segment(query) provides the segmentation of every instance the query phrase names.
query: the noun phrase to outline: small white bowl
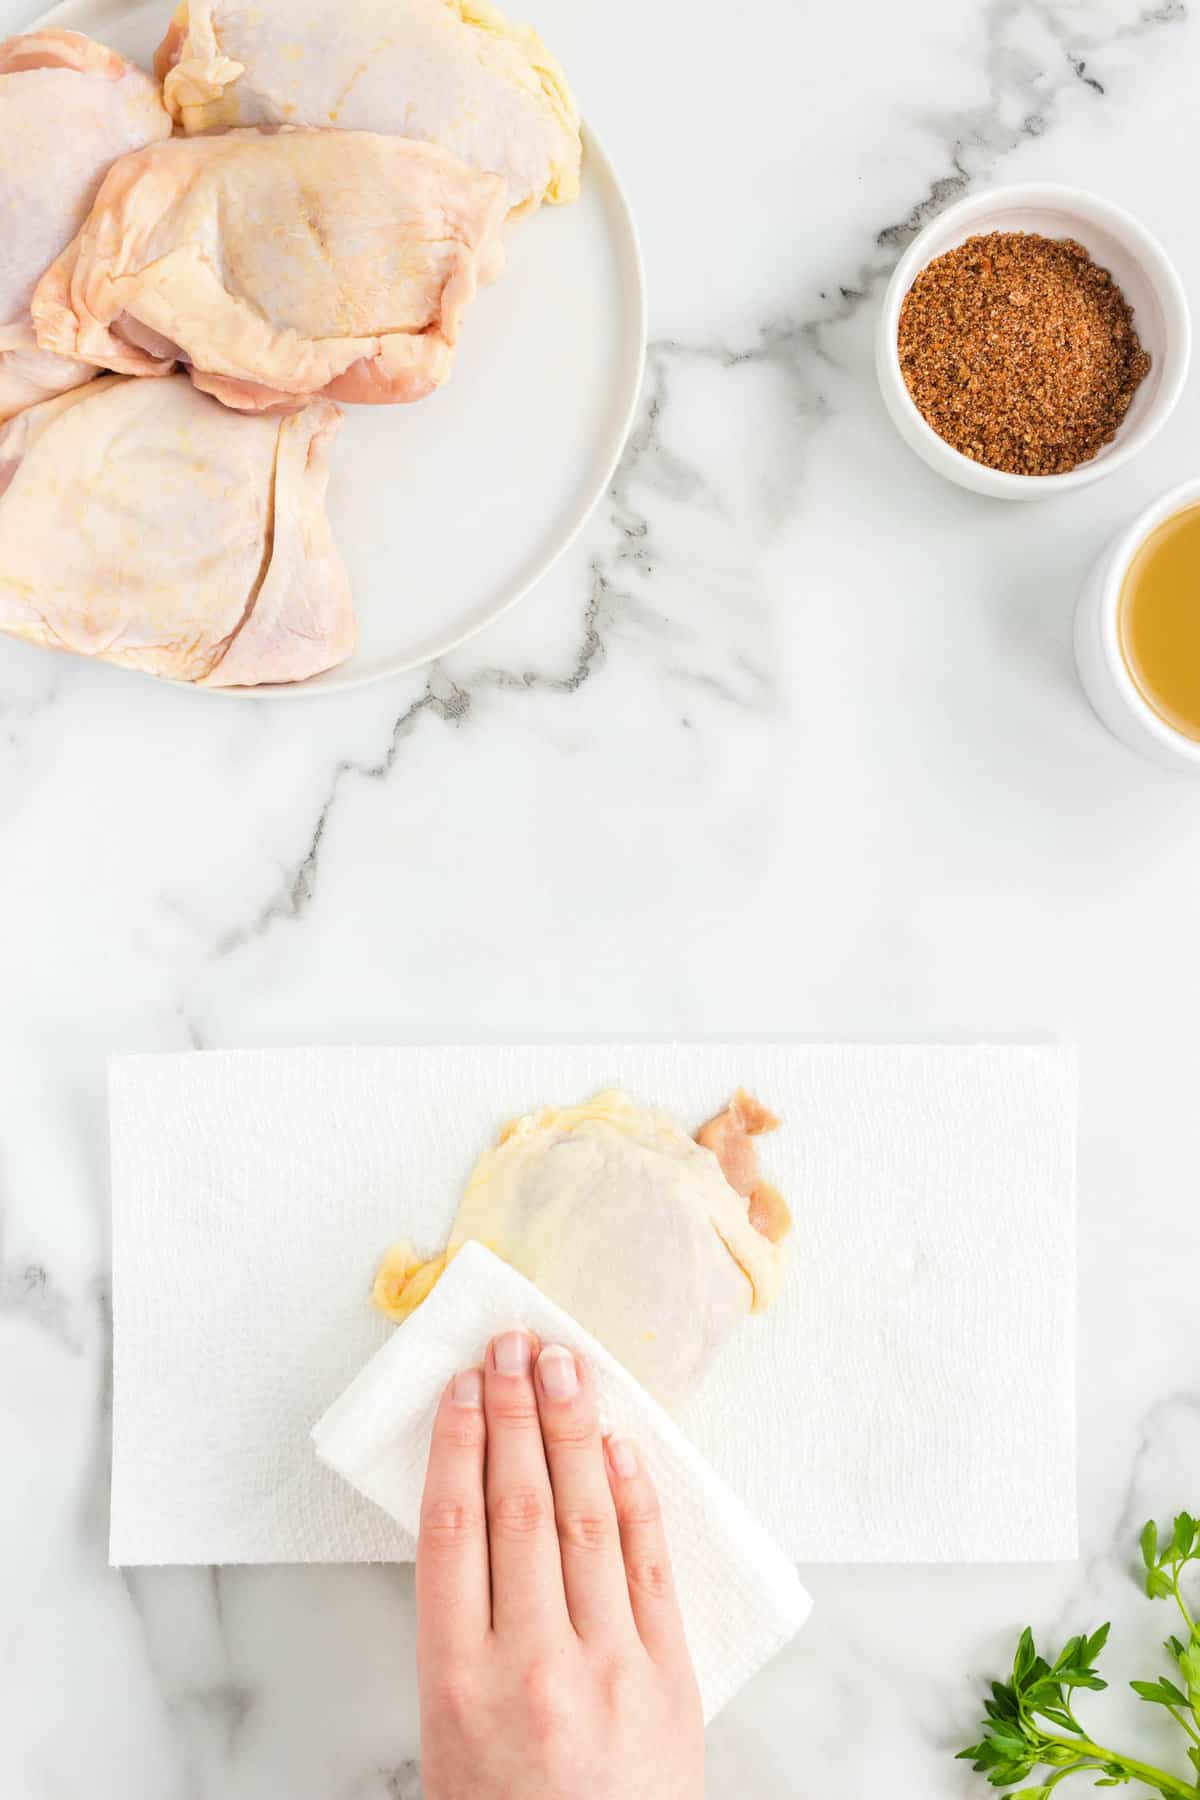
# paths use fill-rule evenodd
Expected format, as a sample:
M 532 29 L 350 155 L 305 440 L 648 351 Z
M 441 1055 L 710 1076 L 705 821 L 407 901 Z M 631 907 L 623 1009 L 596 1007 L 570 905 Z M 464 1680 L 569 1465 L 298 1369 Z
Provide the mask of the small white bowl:
M 1190 359 L 1191 323 L 1184 288 L 1169 258 L 1149 232 L 1125 211 L 1083 190 L 1050 184 L 1003 187 L 965 200 L 938 216 L 920 232 L 895 269 L 884 299 L 876 337 L 876 368 L 882 395 L 890 415 L 906 442 L 938 473 L 975 492 L 1008 499 L 1042 498 L 1096 481 L 1124 465 L 1151 440 L 1173 410 L 1183 387 Z M 901 304 L 920 271 L 933 260 L 972 236 L 995 231 L 1025 231 L 1053 238 L 1071 237 L 1083 244 L 1096 264 L 1110 271 L 1134 311 L 1136 330 L 1152 364 L 1113 440 L 1093 458 L 1066 473 L 1038 477 L 995 470 L 956 451 L 927 424 L 908 393 L 899 362 L 897 339 Z
M 1123 581 L 1132 559 L 1149 534 L 1173 514 L 1200 503 L 1200 479 L 1193 479 L 1170 491 L 1146 509 L 1106 546 L 1087 578 L 1076 609 L 1074 633 L 1075 657 L 1082 686 L 1099 718 L 1121 742 L 1156 763 L 1177 770 L 1200 772 L 1200 742 L 1181 734 L 1163 720 L 1143 697 L 1125 662 L 1119 639 L 1119 604 Z

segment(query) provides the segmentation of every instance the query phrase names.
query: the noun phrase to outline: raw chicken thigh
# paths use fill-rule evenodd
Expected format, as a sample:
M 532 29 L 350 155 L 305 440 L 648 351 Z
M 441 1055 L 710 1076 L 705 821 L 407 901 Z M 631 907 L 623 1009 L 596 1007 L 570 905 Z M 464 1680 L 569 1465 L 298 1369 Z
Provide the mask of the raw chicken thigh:
M 28 314 L 36 281 L 82 225 L 104 172 L 117 157 L 169 136 L 172 127 L 155 81 L 114 52 L 77 33 L 48 29 L 0 42 L 0 421 L 27 405 L 92 379 L 93 368 L 38 348 Z
M 298 124 L 394 134 L 444 146 L 472 166 L 504 176 L 510 210 L 528 210 L 544 200 L 571 201 L 578 193 L 580 156 L 579 117 L 561 68 L 529 27 L 513 26 L 486 0 L 226 0 L 184 0 L 155 59 L 167 105 L 188 133 L 253 124 Z
M 412 401 L 440 385 L 450 373 L 461 318 L 479 283 L 495 276 L 502 264 L 503 183 L 434 146 L 374 134 L 300 129 L 172 140 L 125 158 L 108 173 L 83 230 L 37 286 L 32 309 L 40 345 L 129 374 L 163 375 L 178 357 L 187 363 L 196 385 L 244 411 L 293 407 L 318 394 L 349 401 Z
M 325 519 L 326 450 L 341 421 L 337 407 L 321 400 L 286 418 L 242 417 L 200 393 L 183 377 L 144 382 L 110 376 L 27 409 L 0 430 L 0 628 L 24 639 L 183 681 L 227 686 L 298 680 L 336 664 L 352 651 L 355 635 L 348 580 Z
M 389 1254 L 376 1277 L 375 1300 L 392 1318 L 403 1319 L 424 1299 L 455 1252 L 468 1240 L 480 1241 L 519 1270 L 596 1337 L 668 1408 L 677 1408 L 700 1381 L 724 1340 L 741 1318 L 770 1304 L 782 1279 L 785 1256 L 780 1244 L 791 1223 L 781 1196 L 760 1181 L 750 1138 L 778 1123 L 752 1098 L 742 1093 L 694 1139 L 671 1117 L 641 1108 L 615 1090 L 573 1109 L 548 1108 L 515 1121 L 477 1164 L 458 1210 L 445 1253 L 421 1263 L 401 1246 Z

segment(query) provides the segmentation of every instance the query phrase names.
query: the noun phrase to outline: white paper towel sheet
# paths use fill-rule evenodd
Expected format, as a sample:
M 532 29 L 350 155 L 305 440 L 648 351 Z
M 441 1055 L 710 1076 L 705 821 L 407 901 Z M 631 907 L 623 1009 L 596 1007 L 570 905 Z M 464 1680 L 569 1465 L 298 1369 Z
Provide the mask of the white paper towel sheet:
M 560 1343 L 589 1357 L 602 1427 L 635 1441 L 659 1492 L 688 1643 L 707 1720 L 800 1630 L 812 1606 L 793 1565 L 644 1389 L 585 1331 L 525 1279 L 478 1244 L 465 1246 L 426 1303 L 395 1333 L 318 1423 L 312 1437 L 320 1458 L 388 1513 L 415 1542 L 432 1424 L 440 1396 L 456 1370 L 481 1362 L 490 1338 L 513 1326 L 526 1326 L 547 1343 Z
M 797 1561 L 1026 1561 L 1076 1554 L 1074 1446 L 1074 1055 L 1056 1047 L 683 1046 L 357 1048 L 123 1058 L 112 1065 L 114 1395 L 111 1557 L 116 1564 L 406 1559 L 408 1536 L 316 1459 L 309 1430 L 394 1329 L 366 1304 L 377 1258 L 395 1237 L 440 1248 L 475 1158 L 509 1116 L 615 1085 L 696 1125 L 743 1083 L 783 1116 L 783 1129 L 761 1143 L 766 1175 L 787 1195 L 795 1220 L 792 1261 L 779 1303 L 743 1325 L 680 1423 L 697 1448 Z

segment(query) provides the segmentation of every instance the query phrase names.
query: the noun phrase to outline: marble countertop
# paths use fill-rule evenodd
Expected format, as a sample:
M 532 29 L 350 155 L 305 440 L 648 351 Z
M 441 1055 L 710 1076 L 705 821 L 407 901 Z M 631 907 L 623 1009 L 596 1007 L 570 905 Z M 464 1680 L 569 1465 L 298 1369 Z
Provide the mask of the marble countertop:
M 1200 1500 L 1200 1369 L 1196 1357 L 1200 784 L 1144 765 L 1106 736 L 1077 690 L 1069 645 L 1073 599 L 1105 533 L 1200 462 L 1198 383 L 1148 453 L 1108 483 L 1022 509 L 944 486 L 902 446 L 884 415 L 870 368 L 872 323 L 888 269 L 920 220 L 967 189 L 1014 178 L 1078 181 L 1134 209 L 1161 237 L 1200 301 L 1194 126 L 1200 25 L 1182 0 L 927 0 L 807 9 L 658 0 L 653 8 L 579 8 L 562 55 L 629 185 L 647 252 L 652 337 L 643 405 L 613 489 L 570 555 L 507 620 L 428 673 L 301 705 L 199 697 L 5 643 L 0 658 L 0 1793 L 19 1800 L 397 1800 L 417 1793 L 411 1572 L 399 1569 L 114 1572 L 105 1565 L 109 1341 L 104 1059 L 113 1051 L 358 1040 L 686 1038 L 1070 1038 L 1081 1048 L 1079 1479 L 1084 1560 L 1074 1567 L 805 1570 L 818 1605 L 810 1628 L 711 1728 L 711 1796 L 960 1797 L 987 1791 L 949 1753 L 974 1734 L 980 1689 L 1027 1620 L 1048 1636 L 1114 1617 L 1113 1680 L 1146 1671 L 1164 1627 L 1129 1579 L 1129 1552 L 1142 1518 Z

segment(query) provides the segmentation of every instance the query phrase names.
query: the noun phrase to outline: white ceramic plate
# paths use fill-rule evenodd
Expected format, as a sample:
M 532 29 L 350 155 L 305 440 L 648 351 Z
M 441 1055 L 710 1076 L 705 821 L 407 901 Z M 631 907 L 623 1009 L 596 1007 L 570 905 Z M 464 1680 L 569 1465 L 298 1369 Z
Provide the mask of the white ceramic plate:
M 304 683 L 220 692 L 295 697 L 344 689 L 419 666 L 473 636 L 522 597 L 566 549 L 607 487 L 626 438 L 641 379 L 645 345 L 645 296 L 635 228 L 620 184 L 596 135 L 585 130 L 582 194 L 573 206 L 544 208 L 511 230 L 506 271 L 497 284 L 479 294 L 467 317 L 452 379 L 446 388 L 413 406 L 350 407 L 334 450 L 329 512 L 352 582 L 361 639 L 355 655 L 341 666 Z M 36 22 L 85 32 L 148 66 L 173 6 L 114 0 L 66 0 Z M 536 9 L 539 26 L 553 44 L 553 0 Z

